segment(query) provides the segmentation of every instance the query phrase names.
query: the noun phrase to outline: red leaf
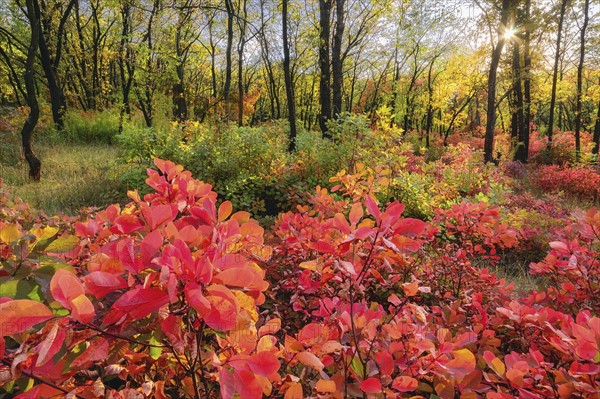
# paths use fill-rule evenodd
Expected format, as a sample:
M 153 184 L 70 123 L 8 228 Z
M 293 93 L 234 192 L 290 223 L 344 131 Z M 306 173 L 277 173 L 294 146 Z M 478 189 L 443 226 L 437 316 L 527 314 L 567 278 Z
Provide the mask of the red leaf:
M 142 213 L 145 219 L 151 230 L 157 230 L 155 229 L 164 223 L 172 221 L 177 214 L 177 206 L 174 204 L 165 204 L 163 205 L 156 205 L 148 207 L 142 207 Z
M 110 229 L 111 232 L 119 234 L 129 234 L 135 231 L 140 229 L 142 226 L 137 216 L 132 214 L 122 214 L 117 217 L 114 221 L 114 225 Z
M 380 370 L 381 374 L 390 375 L 393 373 L 394 367 L 394 359 L 391 354 L 387 351 L 386 351 L 376 353 L 376 360 L 379 365 Z
M 136 288 L 125 293 L 113 304 L 113 308 L 127 313 L 134 319 L 142 319 L 169 302 L 169 298 L 167 293 L 157 288 Z
M 34 367 L 41 367 L 55 355 L 61 348 L 64 341 L 66 337 L 66 329 L 59 327 L 59 323 L 55 322 L 52 328 L 48 334 L 42 342 L 38 345 L 36 349 L 38 357 Z
M 414 378 L 407 376 L 401 376 L 394 379 L 392 383 L 392 388 L 400 392 L 410 392 L 416 390 L 418 386 L 418 381 Z
M 272 352 L 267 351 L 263 351 L 253 355 L 248 359 L 248 364 L 251 370 L 256 374 L 268 377 L 274 374 L 279 370 L 280 366 L 279 360 L 276 355 Z
M 163 237 L 160 232 L 156 230 L 145 236 L 140 245 L 140 249 L 141 259 L 144 264 L 148 263 L 156 254 L 161 247 L 163 243 Z
M 85 349 L 83 353 L 74 359 L 70 366 L 70 370 L 75 371 L 81 369 L 88 369 L 96 363 L 100 363 L 106 360 L 108 356 L 109 346 L 108 340 L 101 338 L 91 341 L 90 345 Z
M 50 283 L 50 290 L 53 298 L 61 304 L 65 308 L 70 310 L 71 308 L 70 301 L 77 297 L 85 294 L 85 290 L 80 280 L 72 273 L 64 269 L 58 269 L 53 276 Z
M 372 195 L 367 195 L 365 199 L 365 203 L 368 211 L 374 217 L 376 221 L 379 221 L 380 217 L 380 211 L 378 206 L 374 199 L 370 196 Z
M 365 380 L 364 380 L 360 383 L 360 387 L 363 392 L 368 393 L 378 393 L 382 392 L 382 388 L 381 383 L 378 379 L 374 378 L 369 378 Z
M 215 285 L 208 288 L 207 291 L 210 294 L 205 298 L 211 303 L 211 309 L 208 315 L 206 315 L 205 320 L 208 326 L 218 331 L 225 331 L 233 329 L 237 323 L 237 315 L 239 311 L 239 305 L 235 296 L 228 288 L 220 285 Z
M 414 238 L 421 235 L 426 227 L 426 223 L 418 219 L 410 218 L 406 218 L 400 220 L 394 227 L 394 234 L 398 234 Z
M 127 282 L 121 277 L 112 273 L 101 271 L 95 271 L 81 278 L 84 282 L 87 292 L 99 299 L 113 291 L 127 287 Z

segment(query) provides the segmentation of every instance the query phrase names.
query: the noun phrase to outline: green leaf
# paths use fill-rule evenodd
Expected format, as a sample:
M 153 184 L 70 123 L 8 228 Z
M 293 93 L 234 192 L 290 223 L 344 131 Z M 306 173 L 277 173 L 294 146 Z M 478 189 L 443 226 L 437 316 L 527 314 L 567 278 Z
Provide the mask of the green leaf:
M 0 280 L 0 297 L 8 297 L 14 299 L 29 299 L 42 302 L 44 297 L 40 286 L 36 283 L 24 280 L 16 280 L 4 281 Z
M 365 373 L 364 367 L 363 366 L 358 356 L 355 356 L 352 360 L 350 366 L 353 371 L 362 379 L 364 379 Z
M 75 236 L 70 235 L 66 235 L 58 238 L 48 245 L 46 249 L 47 252 L 65 254 L 72 251 L 77 247 L 79 243 L 79 239 Z
M 149 347 L 149 352 L 152 359 L 156 360 L 161 356 L 162 352 L 162 347 L 156 347 L 162 345 L 162 342 L 155 336 L 154 332 L 150 337 L 149 344 L 154 346 Z

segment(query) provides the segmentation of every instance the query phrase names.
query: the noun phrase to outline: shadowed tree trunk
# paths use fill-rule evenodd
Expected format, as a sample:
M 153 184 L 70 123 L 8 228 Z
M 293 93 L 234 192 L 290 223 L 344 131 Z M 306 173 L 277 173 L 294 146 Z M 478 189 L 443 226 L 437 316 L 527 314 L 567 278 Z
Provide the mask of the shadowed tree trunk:
M 581 148 L 580 135 L 582 124 L 582 90 L 583 76 L 582 76 L 584 64 L 585 52 L 585 39 L 586 31 L 589 21 L 589 0 L 585 0 L 584 7 L 584 19 L 580 34 L 580 53 L 579 62 L 577 70 L 577 84 L 576 101 L 575 124 L 575 139 L 576 161 L 577 163 L 579 161 Z
M 320 84 L 319 90 L 320 98 L 321 112 L 319 116 L 319 124 L 324 138 L 331 138 L 331 134 L 328 130 L 327 123 L 332 117 L 331 88 L 331 70 L 329 49 L 330 37 L 330 20 L 332 0 L 319 0 L 319 24 L 320 28 L 319 47 Z
M 295 102 L 293 88 L 293 84 L 290 67 L 290 54 L 288 38 L 288 13 L 287 9 L 288 5 L 288 0 L 283 0 L 282 5 L 282 32 L 283 40 L 284 60 L 283 62 L 286 91 L 288 107 L 288 120 L 290 125 L 289 144 L 288 150 L 291 152 L 295 151 L 296 147 L 296 117 Z
M 39 108 L 35 88 L 35 60 L 39 45 L 41 28 L 38 14 L 33 0 L 26 0 L 27 17 L 31 28 L 31 38 L 27 53 L 27 57 L 25 67 L 24 79 L 27 97 L 26 98 L 30 111 L 21 131 L 23 152 L 30 168 L 29 173 L 30 178 L 36 181 L 40 181 L 41 162 L 35 155 L 32 149 L 31 141 L 34 129 L 37 124 L 39 116 Z
M 562 36 L 562 31 L 565 13 L 568 0 L 562 0 L 561 5 L 559 21 L 558 27 L 556 47 L 552 82 L 552 86 L 550 106 L 548 128 L 547 133 L 548 137 L 548 141 L 547 145 L 549 149 L 552 145 L 553 131 L 555 107 L 556 105 L 556 95 L 558 74 L 558 70 L 560 58 L 560 53 L 561 49 L 560 47 Z
M 530 129 L 531 107 L 531 56 L 530 52 L 531 28 L 530 22 L 531 0 L 526 0 L 525 13 L 525 30 L 523 38 L 524 46 L 524 68 L 521 75 L 524 87 L 524 95 L 523 99 L 524 103 L 524 108 L 522 124 L 519 131 L 519 143 L 515 155 L 515 159 L 524 163 L 528 161 L 529 149 Z
M 60 131 L 64 126 L 64 117 L 66 110 L 66 101 L 63 89 L 58 81 L 57 72 L 62 53 L 62 43 L 66 21 L 73 7 L 77 2 L 77 0 L 70 0 L 64 12 L 61 16 L 57 32 L 57 42 L 54 57 L 52 54 L 48 42 L 48 38 L 51 32 L 43 32 L 41 28 L 41 9 L 38 0 L 32 0 L 32 6 L 35 11 L 39 26 L 38 33 L 39 37 L 38 42 L 41 63 L 47 82 L 50 97 L 53 120 L 56 126 Z
M 335 31 L 333 39 L 332 52 L 332 76 L 333 108 L 332 113 L 334 118 L 338 118 L 340 113 L 343 111 L 342 104 L 343 73 L 342 46 L 342 42 L 345 26 L 345 13 L 344 15 L 345 0 L 336 0 L 336 18 Z
M 505 43 L 505 39 L 504 35 L 508 24 L 511 0 L 502 0 L 501 20 L 498 29 L 498 41 L 492 53 L 488 78 L 487 120 L 484 144 L 484 160 L 486 163 L 494 160 L 493 155 L 494 133 L 496 118 L 496 108 L 495 103 L 496 91 L 497 71 L 503 47 Z
M 226 59 L 225 80 L 223 90 L 223 95 L 225 106 L 225 120 L 229 120 L 231 107 L 229 100 L 231 88 L 232 70 L 232 57 L 233 35 L 233 30 L 234 12 L 233 5 L 231 0 L 225 0 L 225 4 L 227 15 L 227 38 Z

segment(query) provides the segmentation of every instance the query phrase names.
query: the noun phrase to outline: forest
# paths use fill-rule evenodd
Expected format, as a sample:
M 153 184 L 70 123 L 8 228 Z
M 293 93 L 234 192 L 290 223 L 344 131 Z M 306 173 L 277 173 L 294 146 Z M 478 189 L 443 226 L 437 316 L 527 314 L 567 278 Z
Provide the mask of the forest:
M 473 399 L 600 398 L 600 1 L 591 0 L 0 0 L 0 398 L 209 399 L 295 399 L 390 398 Z

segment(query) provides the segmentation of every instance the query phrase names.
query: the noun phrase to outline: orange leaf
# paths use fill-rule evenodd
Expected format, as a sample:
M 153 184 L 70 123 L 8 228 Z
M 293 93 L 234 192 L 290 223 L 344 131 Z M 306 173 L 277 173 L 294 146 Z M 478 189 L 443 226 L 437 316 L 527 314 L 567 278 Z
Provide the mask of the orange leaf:
M 416 295 L 418 291 L 418 283 L 416 280 L 410 283 L 406 283 L 402 284 L 402 288 L 404 292 L 407 297 L 411 297 Z
M 302 352 L 298 353 L 297 357 L 298 361 L 305 365 L 318 371 L 322 371 L 324 367 L 323 363 L 321 361 L 317 356 L 312 353 L 304 351 L 305 352 Z
M 331 380 L 325 380 L 321 379 L 317 381 L 315 388 L 318 392 L 325 393 L 335 393 L 337 389 L 335 381 Z
M 52 312 L 43 304 L 36 301 L 22 299 L 24 300 L 11 300 L 0 304 L 0 336 L 10 336 L 25 331 L 37 324 L 46 321 L 54 316 Z
M 284 396 L 284 399 L 302 399 L 303 397 L 303 391 L 302 386 L 300 383 L 296 382 L 292 382 L 286 392 Z

